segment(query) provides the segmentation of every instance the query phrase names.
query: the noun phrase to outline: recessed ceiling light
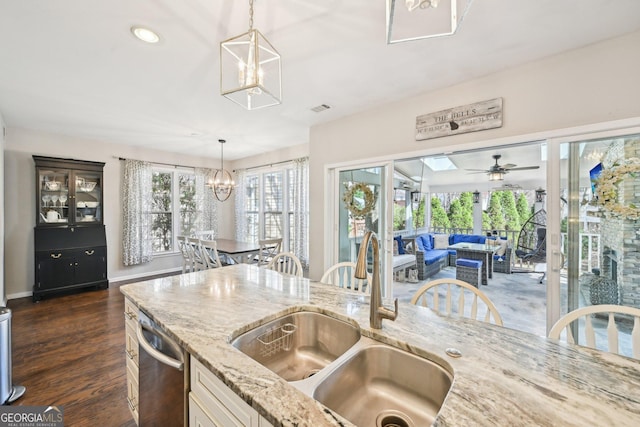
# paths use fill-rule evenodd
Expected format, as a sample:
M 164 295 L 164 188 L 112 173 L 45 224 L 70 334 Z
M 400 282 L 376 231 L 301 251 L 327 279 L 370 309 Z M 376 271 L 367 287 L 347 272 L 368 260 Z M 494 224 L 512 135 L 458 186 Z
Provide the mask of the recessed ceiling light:
M 140 26 L 132 26 L 131 31 L 134 36 L 140 40 L 151 44 L 159 42 L 160 38 L 158 34 L 151 30 L 147 28 Z

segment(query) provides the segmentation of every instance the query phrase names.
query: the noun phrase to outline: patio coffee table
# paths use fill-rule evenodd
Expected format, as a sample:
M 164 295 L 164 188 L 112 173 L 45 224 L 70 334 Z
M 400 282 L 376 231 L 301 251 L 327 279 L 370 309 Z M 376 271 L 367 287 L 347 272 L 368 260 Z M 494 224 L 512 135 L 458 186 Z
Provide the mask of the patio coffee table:
M 463 242 L 448 246 L 449 249 L 456 249 L 456 259 L 463 258 L 483 261 L 482 270 L 482 284 L 487 286 L 489 278 L 492 278 L 493 264 L 493 255 L 499 246 L 474 243 L 463 243 Z

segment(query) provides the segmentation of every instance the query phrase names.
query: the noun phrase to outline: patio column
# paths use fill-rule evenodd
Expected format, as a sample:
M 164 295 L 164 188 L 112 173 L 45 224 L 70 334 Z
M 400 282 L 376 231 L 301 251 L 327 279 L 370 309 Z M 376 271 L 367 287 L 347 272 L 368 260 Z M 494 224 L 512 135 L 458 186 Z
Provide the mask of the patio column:
M 473 203 L 473 235 L 482 235 L 482 209 L 483 203 L 481 198 L 478 203 Z

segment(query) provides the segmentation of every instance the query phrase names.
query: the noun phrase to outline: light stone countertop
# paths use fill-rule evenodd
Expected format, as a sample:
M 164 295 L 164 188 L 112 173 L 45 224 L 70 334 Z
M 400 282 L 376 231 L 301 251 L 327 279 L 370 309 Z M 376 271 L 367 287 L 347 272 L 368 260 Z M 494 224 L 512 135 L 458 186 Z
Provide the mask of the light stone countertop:
M 370 330 L 368 296 L 303 279 L 283 276 L 275 272 L 246 265 L 238 265 L 224 268 L 151 280 L 122 286 L 121 292 L 155 320 L 174 338 L 249 404 L 275 426 L 347 426 L 351 424 L 230 345 L 231 339 L 267 320 L 303 309 L 327 313 L 337 318 L 354 320 L 360 325 L 362 335 L 390 344 L 447 366 L 453 372 L 454 382 L 434 425 L 442 426 L 640 426 L 640 361 L 555 341 L 513 330 L 470 320 L 442 317 L 428 309 L 400 303 L 397 321 L 384 320 L 382 330 Z M 454 347 L 462 351 L 462 358 L 455 359 L 445 355 L 445 348 Z

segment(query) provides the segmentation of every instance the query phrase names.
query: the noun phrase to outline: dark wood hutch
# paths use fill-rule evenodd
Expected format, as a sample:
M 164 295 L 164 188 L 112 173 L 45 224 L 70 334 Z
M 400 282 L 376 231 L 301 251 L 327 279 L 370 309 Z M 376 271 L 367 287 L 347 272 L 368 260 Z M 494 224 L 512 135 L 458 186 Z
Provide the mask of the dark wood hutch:
M 34 232 L 35 242 L 35 280 L 33 292 L 33 301 L 38 301 L 44 296 L 85 288 L 107 289 L 108 285 L 107 272 L 107 249 L 105 229 L 103 221 L 103 171 L 104 163 L 96 162 L 38 156 L 34 155 L 36 184 L 36 224 Z

